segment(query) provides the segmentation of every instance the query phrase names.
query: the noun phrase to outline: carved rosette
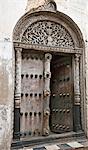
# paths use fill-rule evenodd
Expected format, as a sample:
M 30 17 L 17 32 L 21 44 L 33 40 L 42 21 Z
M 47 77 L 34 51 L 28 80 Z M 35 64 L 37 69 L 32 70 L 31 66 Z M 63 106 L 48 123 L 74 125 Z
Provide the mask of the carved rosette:
M 21 41 L 23 43 L 31 44 L 36 45 L 48 46 L 55 47 L 61 47 L 70 48 L 74 48 L 74 43 L 72 38 L 70 34 L 65 27 L 60 24 L 50 21 L 40 21 L 36 22 L 32 24 L 30 24 L 32 25 L 28 27 L 23 34 Z
M 34 13 L 32 12 L 39 11 L 54 11 L 54 13 L 57 9 L 56 2 L 55 4 L 54 0 L 44 0 L 40 1 L 42 0 L 38 1 L 37 1 L 34 0 L 35 1 L 34 4 L 35 5 L 30 5 L 31 0 L 28 0 L 27 3 L 26 12 L 30 11 L 30 12 Z M 33 4 L 33 2 L 34 1 L 32 0 L 32 2 Z
M 43 130 L 43 135 L 49 135 L 49 122 L 50 110 L 49 106 L 50 96 L 50 80 L 51 76 L 50 67 L 50 62 L 52 58 L 52 55 L 48 53 L 46 54 L 45 55 L 45 69 L 44 76 L 45 82 L 44 87 L 45 85 L 44 90 L 44 115 Z
M 15 68 L 16 72 L 15 81 L 16 85 L 15 83 L 15 108 L 20 108 L 21 94 L 21 53 L 22 49 L 20 48 L 15 48 L 16 54 L 16 61 Z
M 74 95 L 75 99 L 74 104 L 76 105 L 80 105 L 80 79 L 79 70 L 80 56 L 79 54 L 75 54 L 75 75 L 74 88 Z

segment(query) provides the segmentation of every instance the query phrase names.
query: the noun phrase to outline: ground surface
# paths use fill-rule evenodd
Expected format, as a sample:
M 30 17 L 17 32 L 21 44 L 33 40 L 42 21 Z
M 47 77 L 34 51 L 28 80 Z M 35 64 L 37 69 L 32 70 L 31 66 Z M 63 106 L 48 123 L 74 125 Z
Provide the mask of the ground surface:
M 88 150 L 88 140 L 86 139 L 77 140 L 79 139 L 71 141 L 70 141 L 62 143 L 52 143 L 48 144 L 50 143 L 46 144 L 38 145 L 30 147 L 25 147 L 17 150 L 76 150 L 74 149 L 81 150 Z

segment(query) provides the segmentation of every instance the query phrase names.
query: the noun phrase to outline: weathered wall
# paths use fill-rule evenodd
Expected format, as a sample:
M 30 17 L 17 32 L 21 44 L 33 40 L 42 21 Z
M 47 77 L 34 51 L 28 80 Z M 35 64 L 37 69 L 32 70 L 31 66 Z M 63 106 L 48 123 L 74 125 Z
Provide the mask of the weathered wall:
M 12 117 L 13 105 L 13 80 L 14 76 L 13 76 L 14 71 L 12 65 L 13 67 L 12 45 L 12 43 L 8 41 L 5 41 L 1 42 L 0 40 L 0 149 L 2 150 L 6 149 L 8 150 L 8 148 L 10 145 L 12 133 L 12 123 L 13 115 Z M 9 137 L 11 138 L 8 138 Z
M 24 14 L 26 6 L 26 4 L 25 0 L 18 0 L 20 1 L 12 0 L 14 1 L 10 0 L 5 1 L 1 0 L 0 3 L 0 40 L 0 150 L 9 150 L 11 145 L 12 134 L 13 128 L 13 106 L 14 84 L 14 54 L 12 42 L 12 35 L 13 29 L 16 23 L 20 17 Z
M 9 150 L 12 136 L 12 132 L 13 116 L 12 112 L 13 110 L 13 103 L 14 85 L 14 54 L 12 42 L 12 35 L 13 29 L 17 21 L 25 12 L 26 5 L 27 1 L 25 0 L 1 0 L 0 3 L 0 49 L 0 150 Z M 88 84 L 87 86 L 88 80 L 88 41 L 88 15 L 87 17 L 88 11 L 88 0 L 83 1 L 81 0 L 55 0 L 57 4 L 58 11 L 60 11 L 64 13 L 73 19 L 73 20 L 78 26 L 81 30 L 85 43 L 85 51 L 86 57 L 85 55 L 86 69 L 86 77 L 84 73 L 84 75 L 86 79 L 86 104 L 84 101 L 85 109 L 85 117 L 84 122 L 86 122 L 84 125 L 84 128 L 88 136 L 88 93 Z M 35 0 L 29 0 L 30 6 L 28 9 L 33 7 L 32 6 L 31 4 L 33 4 L 34 8 L 39 5 L 41 5 L 37 3 L 44 3 L 44 0 L 36 0 L 36 2 L 35 4 Z M 83 117 L 83 112 L 82 115 Z

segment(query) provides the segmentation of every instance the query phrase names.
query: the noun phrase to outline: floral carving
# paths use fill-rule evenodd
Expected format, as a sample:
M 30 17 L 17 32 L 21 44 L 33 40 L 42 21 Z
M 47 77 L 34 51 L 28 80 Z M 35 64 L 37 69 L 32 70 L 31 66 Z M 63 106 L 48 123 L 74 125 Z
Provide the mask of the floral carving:
M 40 21 L 35 23 L 34 23 L 26 29 L 24 33 L 23 32 L 22 40 L 21 40 L 23 43 L 34 44 L 49 46 L 62 47 L 70 48 L 74 48 L 74 43 L 72 38 L 69 32 L 60 24 L 54 22 L 46 21 Z

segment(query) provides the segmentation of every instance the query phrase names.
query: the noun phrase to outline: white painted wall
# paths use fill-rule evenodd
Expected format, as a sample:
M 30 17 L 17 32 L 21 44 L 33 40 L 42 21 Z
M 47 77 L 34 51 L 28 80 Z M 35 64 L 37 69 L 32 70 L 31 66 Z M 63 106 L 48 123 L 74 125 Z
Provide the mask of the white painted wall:
M 19 18 L 25 13 L 26 3 L 27 5 L 27 0 L 0 0 L 0 39 L 6 38 L 10 38 L 11 40 L 13 29 L 14 27 Z
M 18 20 L 25 12 L 27 1 L 28 0 L 0 0 L 0 150 L 8 150 L 10 149 L 10 145 L 12 134 L 12 123 L 13 118 L 12 114 L 13 106 L 14 80 L 14 59 L 13 55 L 14 55 L 12 43 L 12 35 L 13 29 L 15 25 Z M 55 0 L 55 1 L 57 4 L 58 11 L 65 13 L 67 15 L 73 19 L 73 20 L 78 26 L 80 28 L 83 35 L 84 40 L 88 41 L 88 0 Z M 86 54 L 85 58 L 86 66 L 86 108 L 88 108 L 88 84 L 87 86 L 88 80 L 88 59 L 87 61 L 88 55 L 88 42 L 85 42 L 85 46 Z M 33 4 L 34 8 L 39 5 L 42 0 L 33 0 L 29 0 L 29 5 L 28 9 L 32 8 L 31 1 L 33 2 Z M 86 118 L 88 114 L 87 112 L 86 116 Z
M 1 15 L 0 20 L 0 39 L 9 38 L 11 39 L 12 36 L 12 32 L 15 25 L 18 20 L 25 12 L 27 1 L 28 0 L 5 0 L 7 1 L 3 0 L 0 0 L 0 17 Z M 87 39 L 88 37 L 88 30 L 87 32 L 88 26 L 88 0 L 82 1 L 84 0 L 55 0 L 55 1 L 57 4 L 58 11 L 60 11 L 66 14 L 74 20 L 77 24 L 81 30 L 83 34 L 85 39 Z M 33 0 L 29 0 L 30 7 L 29 8 L 29 9 L 33 7 L 31 5 L 31 1 L 33 2 L 33 6 L 35 7 L 39 5 L 36 5 L 36 2 L 40 1 L 41 3 L 41 0 L 35 0 L 37 1 Z M 43 1 L 45 0 L 42 0 Z

